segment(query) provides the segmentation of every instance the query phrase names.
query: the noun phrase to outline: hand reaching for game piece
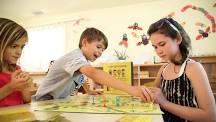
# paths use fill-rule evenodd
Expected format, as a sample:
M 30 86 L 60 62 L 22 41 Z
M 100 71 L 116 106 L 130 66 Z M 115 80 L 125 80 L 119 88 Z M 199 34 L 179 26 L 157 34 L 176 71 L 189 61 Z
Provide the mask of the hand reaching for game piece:
M 154 100 L 152 92 L 147 88 L 144 86 L 132 86 L 131 88 L 133 89 L 130 91 L 134 91 L 131 93 L 130 94 L 134 96 L 141 97 L 144 102 L 153 102 Z

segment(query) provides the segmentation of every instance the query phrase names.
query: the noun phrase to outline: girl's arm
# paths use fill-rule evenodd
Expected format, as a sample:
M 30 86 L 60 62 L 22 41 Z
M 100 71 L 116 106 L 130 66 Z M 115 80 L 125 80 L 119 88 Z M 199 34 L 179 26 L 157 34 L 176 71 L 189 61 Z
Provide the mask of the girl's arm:
M 0 88 L 0 94 L 1 92 L 0 96 L 0 100 L 4 98 L 13 92 L 13 89 L 9 86 L 11 85 L 8 84 L 4 85 L 4 86 Z
M 31 88 L 33 88 L 33 81 L 31 77 L 29 75 L 29 79 L 27 81 L 28 85 L 27 86 L 23 91 L 22 89 L 22 94 L 24 103 L 28 103 L 31 102 Z
M 153 100 L 153 98 L 151 92 L 147 89 L 143 87 L 137 87 L 133 86 L 133 87 L 123 82 L 112 77 L 112 76 L 105 72 L 101 70 L 95 68 L 89 65 L 88 66 L 84 66 L 80 68 L 80 72 L 84 74 L 88 77 L 90 78 L 94 81 L 104 85 L 112 87 L 119 90 L 124 91 L 134 96 L 142 97 L 144 101 L 148 101 L 149 102 Z
M 186 74 L 190 80 L 191 80 L 195 95 L 196 95 L 197 100 L 198 104 L 198 108 L 188 107 L 175 104 L 170 102 L 166 100 L 162 93 L 160 89 L 155 89 L 156 92 L 157 90 L 157 101 L 160 105 L 161 107 L 170 112 L 180 117 L 190 121 L 211 122 L 215 122 L 216 120 L 216 109 L 215 102 L 209 83 L 206 73 L 204 69 L 200 63 L 189 61 L 186 70 Z
M 206 118 L 206 120 L 208 120 L 207 118 L 212 121 L 216 121 L 216 106 L 215 101 L 210 85 L 207 75 L 203 67 L 200 63 L 194 61 L 190 61 L 189 63 L 188 61 L 188 69 L 186 73 L 189 79 L 191 80 L 194 91 L 195 94 L 197 99 L 199 110 L 197 110 L 197 113 L 191 114 L 193 118 L 200 115 L 201 118 L 199 119 L 198 118 L 200 117 L 197 117 L 198 120 L 202 120 L 200 119 L 202 118 Z
M 1 92 L 0 96 L 0 100 L 6 97 L 10 94 L 15 90 L 18 90 L 22 92 L 22 95 L 25 103 L 28 102 L 30 102 L 31 98 L 31 95 L 29 90 L 23 89 L 25 90 L 21 89 L 20 89 L 16 87 L 16 88 L 10 84 L 7 84 L 1 88 L 0 89 L 0 94 Z M 23 82 L 21 81 L 16 83 L 18 84 L 16 85 L 27 86 L 26 83 L 21 83 L 19 82 Z
M 7 84 L 0 88 L 0 94 L 1 92 L 0 96 L 0 100 L 6 97 L 10 94 L 15 90 L 23 90 L 23 89 L 27 84 L 26 80 L 28 79 L 26 78 L 17 78 L 17 76 L 23 71 L 19 70 L 17 70 L 13 73 L 12 73 L 11 77 L 11 81 Z
M 154 82 L 154 86 L 158 88 L 160 88 L 161 79 L 161 75 L 164 68 L 167 64 L 166 64 L 162 66 L 161 67 L 158 72 L 156 78 Z
M 28 103 L 31 102 L 31 94 L 30 89 L 26 89 L 22 91 L 22 94 L 24 103 Z

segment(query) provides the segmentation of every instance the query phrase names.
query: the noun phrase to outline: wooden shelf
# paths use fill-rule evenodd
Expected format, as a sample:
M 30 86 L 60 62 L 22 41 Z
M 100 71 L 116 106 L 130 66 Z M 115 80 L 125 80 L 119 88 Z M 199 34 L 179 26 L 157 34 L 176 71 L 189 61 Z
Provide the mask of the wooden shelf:
M 155 77 L 148 77 L 144 78 L 140 78 L 142 81 L 142 79 L 145 80 L 145 79 L 150 80 L 155 80 L 157 78 Z
M 189 57 L 203 64 L 206 63 L 216 63 L 216 56 L 192 56 L 194 57 Z
M 161 66 L 166 63 L 159 63 L 155 64 L 151 63 L 152 64 L 135 64 L 134 67 L 152 67 Z
M 46 72 L 30 72 L 29 74 L 32 76 L 43 76 L 47 74 Z
M 141 64 L 137 65 L 139 64 L 134 65 L 133 69 L 134 75 L 133 83 L 131 84 L 135 85 L 138 85 L 153 86 L 153 83 L 156 78 L 157 72 L 158 72 L 160 68 L 164 63 L 159 63 L 155 64 Z
M 153 80 L 157 78 L 155 77 L 150 77 L 140 78 L 136 77 L 133 79 L 138 80 L 136 79 L 145 80 Z

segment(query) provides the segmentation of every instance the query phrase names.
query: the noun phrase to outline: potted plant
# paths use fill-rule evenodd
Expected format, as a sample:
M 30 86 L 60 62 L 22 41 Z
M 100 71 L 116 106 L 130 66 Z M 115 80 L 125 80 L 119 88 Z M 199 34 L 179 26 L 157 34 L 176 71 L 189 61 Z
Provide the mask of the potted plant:
M 115 53 L 114 57 L 115 55 L 118 59 L 119 60 L 125 60 L 129 57 L 128 56 L 126 53 L 126 49 L 123 51 L 118 51 L 114 49 Z

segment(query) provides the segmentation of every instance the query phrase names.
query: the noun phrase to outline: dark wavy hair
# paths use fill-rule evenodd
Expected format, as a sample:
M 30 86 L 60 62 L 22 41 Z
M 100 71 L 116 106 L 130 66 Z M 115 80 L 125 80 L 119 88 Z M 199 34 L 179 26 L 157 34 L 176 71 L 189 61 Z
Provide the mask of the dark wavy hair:
M 167 36 L 173 38 L 171 39 L 175 39 L 179 36 L 181 36 L 182 40 L 181 44 L 179 46 L 182 57 L 182 59 L 178 61 L 172 60 L 171 60 L 174 64 L 179 65 L 180 65 L 186 60 L 189 55 L 191 48 L 191 40 L 190 38 L 184 29 L 178 22 L 171 18 L 162 18 L 156 22 L 150 25 L 150 26 L 147 32 L 150 37 L 153 33 L 158 33 L 163 34 Z

